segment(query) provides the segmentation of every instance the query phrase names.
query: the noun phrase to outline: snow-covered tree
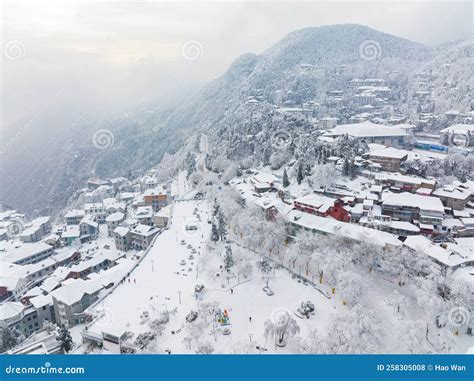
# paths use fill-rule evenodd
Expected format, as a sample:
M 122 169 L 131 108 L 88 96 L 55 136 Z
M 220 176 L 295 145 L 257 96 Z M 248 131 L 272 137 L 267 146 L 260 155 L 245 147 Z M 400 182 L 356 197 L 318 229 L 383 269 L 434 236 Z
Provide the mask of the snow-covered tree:
M 269 319 L 265 322 L 264 331 L 264 335 L 266 339 L 270 338 L 275 341 L 275 345 L 282 347 L 286 345 L 288 340 L 294 337 L 299 334 L 300 328 L 295 320 L 288 311 L 280 311 L 282 312 L 274 315 L 276 315 L 273 319 Z
M 73 346 L 73 340 L 67 325 L 65 324 L 64 324 L 59 328 L 56 340 L 60 342 L 60 346 L 62 351 L 66 353 L 70 352 Z
M 211 239 L 213 242 L 217 242 L 219 239 L 219 235 L 217 229 L 217 228 L 214 222 L 213 222 L 211 226 Z
M 384 353 L 386 350 L 384 346 L 384 339 L 385 335 L 381 328 L 381 322 L 367 309 L 360 306 L 356 306 L 346 314 L 339 314 L 330 322 L 327 333 L 324 337 L 319 338 L 323 353 L 344 354 Z
M 9 327 L 3 322 L 0 326 L 0 352 L 6 351 L 14 347 L 24 340 L 24 335 L 20 333 L 19 329 Z
M 332 185 L 336 180 L 336 170 L 333 164 L 327 163 L 329 164 L 315 165 L 313 171 L 311 175 L 308 179 L 309 185 L 314 188 L 326 188 Z
M 302 180 L 303 182 L 304 177 L 303 164 L 300 162 L 298 166 L 297 173 L 297 180 L 298 184 L 301 184 Z
M 282 183 L 284 187 L 288 187 L 290 185 L 290 181 L 289 180 L 286 168 L 285 167 L 283 174 Z
M 230 270 L 234 265 L 234 260 L 232 254 L 232 250 L 230 246 L 226 246 L 226 250 L 224 258 L 224 266 L 227 271 L 231 271 Z
M 349 172 L 350 164 L 348 159 L 346 157 L 343 162 L 342 171 L 342 175 L 345 176 L 349 176 Z

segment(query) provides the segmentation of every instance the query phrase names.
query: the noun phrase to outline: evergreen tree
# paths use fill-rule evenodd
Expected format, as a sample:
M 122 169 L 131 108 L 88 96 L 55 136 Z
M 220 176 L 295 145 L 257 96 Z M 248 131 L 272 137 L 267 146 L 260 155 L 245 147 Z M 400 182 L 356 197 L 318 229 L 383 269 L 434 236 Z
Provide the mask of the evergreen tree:
M 283 174 L 283 177 L 282 182 L 284 187 L 288 187 L 290 184 L 290 183 L 286 169 L 285 167 Z
M 324 150 L 323 148 L 322 153 L 322 163 L 325 164 L 327 163 L 328 153 L 325 148 Z
M 342 170 L 342 175 L 345 176 L 349 176 L 350 166 L 349 162 L 347 158 L 345 158 L 343 163 Z
M 14 347 L 19 344 L 22 340 L 22 336 L 20 332 L 15 328 L 12 329 L 5 324 L 4 326 L 0 327 L 0 337 L 1 349 L 0 347 L 1 352 L 7 351 L 8 350 Z
M 61 348 L 65 353 L 67 353 L 71 351 L 73 345 L 73 341 L 69 330 L 67 326 L 68 325 L 62 325 L 59 331 L 58 337 L 55 339 L 60 342 Z
M 217 216 L 219 212 L 219 206 L 217 202 L 217 199 L 215 199 L 214 202 L 213 210 L 212 212 L 213 216 Z
M 225 237 L 227 233 L 226 225 L 224 216 L 222 212 L 220 210 L 217 216 L 218 219 L 217 232 L 221 240 L 225 240 Z
M 303 166 L 301 162 L 300 162 L 298 167 L 297 174 L 297 181 L 300 185 L 304 178 L 303 170 Z
M 219 235 L 215 223 L 212 223 L 211 235 L 211 239 L 213 242 L 217 242 L 219 239 Z
M 230 246 L 226 246 L 226 253 L 224 259 L 224 266 L 227 271 L 229 271 L 232 266 L 234 265 L 234 261 L 232 255 L 232 251 Z
M 349 168 L 349 174 L 352 179 L 356 177 L 356 169 L 355 162 L 353 159 L 350 163 Z

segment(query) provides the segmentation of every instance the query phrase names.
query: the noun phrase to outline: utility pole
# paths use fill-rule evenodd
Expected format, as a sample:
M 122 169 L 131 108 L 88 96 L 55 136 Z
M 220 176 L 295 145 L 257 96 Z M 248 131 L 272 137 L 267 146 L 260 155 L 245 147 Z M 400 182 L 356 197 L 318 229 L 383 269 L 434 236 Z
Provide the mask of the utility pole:
M 181 306 L 181 291 L 177 291 L 179 298 L 179 303 Z

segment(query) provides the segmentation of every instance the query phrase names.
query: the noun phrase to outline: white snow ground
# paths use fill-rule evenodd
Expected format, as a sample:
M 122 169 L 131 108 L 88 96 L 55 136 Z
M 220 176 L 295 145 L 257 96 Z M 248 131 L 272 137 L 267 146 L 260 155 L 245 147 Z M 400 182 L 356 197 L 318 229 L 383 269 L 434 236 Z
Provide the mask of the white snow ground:
M 163 349 L 169 349 L 174 353 L 185 353 L 190 352 L 182 341 L 185 335 L 184 330 L 173 335 L 170 331 L 175 331 L 184 326 L 186 315 L 192 310 L 198 310 L 198 303 L 194 294 L 194 288 L 197 283 L 203 283 L 206 288 L 204 301 L 219 302 L 220 308 L 229 310 L 232 334 L 228 336 L 218 335 L 216 343 L 213 333 L 207 332 L 208 338 L 218 353 L 233 353 L 233 344 L 246 342 L 252 340 L 265 347 L 263 335 L 264 323 L 273 314 L 282 309 L 289 310 L 298 321 L 303 338 L 311 329 L 326 326 L 333 312 L 345 309 L 337 298 L 329 300 L 318 291 L 309 285 L 304 285 L 292 279 L 286 270 L 276 270 L 275 279 L 270 280 L 270 286 L 276 295 L 268 296 L 263 291 L 264 282 L 255 270 L 252 280 L 235 286 L 236 281 L 220 280 L 216 282 L 208 280 L 208 273 L 200 268 L 198 278 L 196 268 L 197 260 L 210 234 L 210 226 L 207 222 L 209 212 L 205 202 L 185 201 L 174 204 L 171 227 L 159 236 L 147 255 L 126 281 L 118 287 L 96 307 L 97 312 L 105 311 L 108 318 L 99 320 L 88 328 L 88 332 L 94 332 L 99 334 L 103 331 L 112 332 L 131 331 L 136 335 L 149 331 L 148 325 L 140 323 L 140 315 L 146 310 L 152 315 L 161 311 L 177 309 L 177 313 L 173 315 L 163 335 L 158 338 L 158 346 Z M 293 312 L 300 302 L 310 300 L 316 305 L 316 315 L 309 320 L 302 320 L 295 317 Z M 193 213 L 194 207 L 198 208 L 202 221 L 197 232 L 185 231 L 186 224 L 196 219 Z M 188 259 L 191 252 L 187 247 L 188 243 L 198 251 L 193 261 Z M 180 265 L 181 260 L 187 261 L 185 266 Z M 181 240 L 185 240 L 186 244 L 181 246 Z M 230 293 L 231 286 L 235 292 Z M 268 349 L 273 351 L 271 344 Z M 220 286 L 225 283 L 225 289 Z M 251 315 L 252 321 L 248 322 Z

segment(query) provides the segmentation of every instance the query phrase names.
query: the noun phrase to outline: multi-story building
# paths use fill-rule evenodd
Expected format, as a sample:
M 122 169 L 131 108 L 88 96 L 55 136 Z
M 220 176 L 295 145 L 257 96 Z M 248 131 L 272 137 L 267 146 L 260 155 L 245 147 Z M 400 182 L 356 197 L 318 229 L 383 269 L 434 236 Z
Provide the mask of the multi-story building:
M 146 206 L 152 206 L 154 212 L 159 210 L 163 207 L 167 205 L 168 201 L 167 194 L 163 187 L 160 186 L 153 189 L 148 189 L 144 192 L 143 196 L 144 198 L 144 202 Z
M 336 137 L 348 135 L 349 137 L 370 143 L 376 143 L 397 148 L 405 146 L 408 135 L 404 129 L 394 126 L 388 126 L 377 124 L 367 121 L 367 122 L 352 124 L 339 125 L 330 130 L 325 132 L 322 136 L 332 137 Z
M 98 223 L 104 223 L 107 216 L 106 206 L 102 203 L 101 202 L 99 203 L 87 203 L 84 205 L 84 209 L 86 213 L 86 214 L 90 214 L 93 215 Z
M 25 228 L 19 235 L 20 240 L 23 242 L 37 242 L 43 237 L 50 233 L 52 228 L 50 220 L 50 217 L 38 217 L 25 226 Z
M 302 197 L 298 198 L 294 200 L 294 205 L 295 209 L 308 213 L 324 217 L 329 216 L 333 217 L 337 220 L 346 222 L 350 221 L 350 215 L 349 211 L 345 209 L 341 200 L 335 199 L 320 195 L 316 194 L 309 194 Z
M 67 226 L 68 225 L 78 225 L 82 219 L 85 215 L 85 211 L 83 210 L 79 210 L 75 209 L 66 213 L 65 218 Z
M 61 287 L 51 292 L 51 295 L 53 299 L 56 321 L 60 324 L 65 324 L 72 326 L 85 322 L 85 316 L 83 312 L 93 303 L 98 300 L 98 296 L 101 289 L 103 288 L 100 282 L 94 280 L 70 279 L 65 281 Z
M 11 329 L 15 329 L 26 337 L 30 336 L 36 331 L 42 328 L 43 322 L 47 320 L 53 322 L 54 318 L 47 303 L 38 303 L 38 309 L 33 304 L 26 306 L 19 302 L 5 302 L 0 305 L 0 322 Z
M 83 237 L 95 237 L 98 235 L 99 231 L 99 225 L 97 221 L 96 222 L 96 217 L 92 215 L 85 215 L 83 219 L 81 221 L 79 225 L 81 235 L 81 239 Z
M 106 217 L 106 221 L 108 232 L 108 236 L 112 237 L 115 229 L 119 224 L 123 222 L 125 218 L 125 214 L 121 212 L 115 212 Z
M 428 190 L 433 190 L 436 185 L 436 181 L 413 176 L 409 176 L 398 173 L 380 173 L 375 176 L 375 183 L 392 188 L 392 192 L 394 190 L 404 192 L 409 192 L 414 193 L 421 189 Z
M 382 169 L 386 171 L 393 172 L 398 172 L 400 169 L 402 163 L 407 160 L 408 154 L 406 151 L 397 149 L 392 147 L 388 147 L 380 150 L 373 151 L 367 154 L 369 160 L 376 163 L 380 164 Z
M 42 261 L 50 256 L 54 253 L 53 247 L 43 242 L 35 242 L 37 243 L 28 244 L 8 251 L 2 255 L 2 260 L 12 263 L 22 265 L 30 264 L 35 263 Z
M 129 227 L 121 226 L 117 226 L 119 227 L 116 227 L 113 233 L 114 233 L 115 244 L 117 249 L 121 251 L 128 251 L 131 247 L 132 240 L 132 236 L 131 231 Z
M 395 193 L 387 192 L 382 194 L 382 214 L 391 216 L 393 218 L 411 222 L 416 221 L 423 224 L 433 225 L 434 230 L 435 229 L 439 228 L 442 224 L 444 213 L 444 207 L 439 198 L 404 192 L 402 193 Z
M 149 247 L 154 237 L 159 231 L 156 227 L 153 227 L 139 224 L 131 229 L 131 245 L 134 249 L 139 250 L 144 250 Z
M 443 187 L 437 189 L 433 191 L 432 195 L 438 197 L 442 202 L 445 206 L 451 208 L 455 210 L 461 210 L 465 208 L 471 197 L 471 191 L 467 189 L 461 187 L 457 187 L 453 185 L 446 185 Z

